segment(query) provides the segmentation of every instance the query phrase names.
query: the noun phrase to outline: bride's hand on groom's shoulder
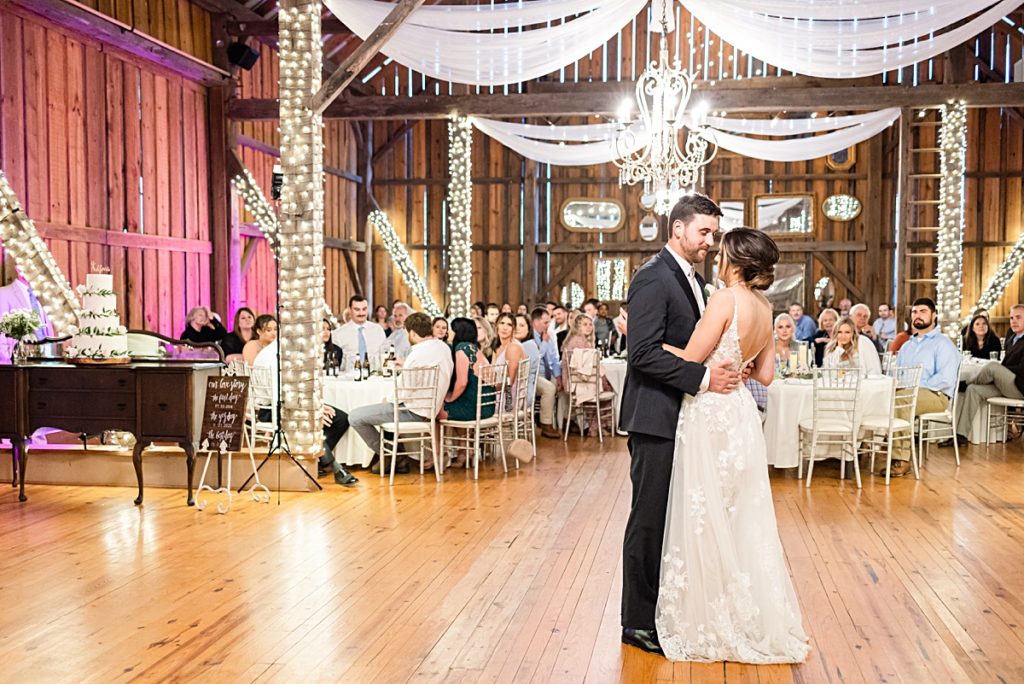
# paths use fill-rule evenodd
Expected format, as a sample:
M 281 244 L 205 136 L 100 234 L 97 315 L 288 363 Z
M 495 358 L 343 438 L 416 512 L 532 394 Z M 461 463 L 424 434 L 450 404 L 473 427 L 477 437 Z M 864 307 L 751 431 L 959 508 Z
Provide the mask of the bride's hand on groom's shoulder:
M 708 391 L 725 394 L 734 391 L 742 380 L 740 372 L 732 368 L 732 361 L 724 360 L 710 366 L 709 367 L 710 374 L 708 387 Z

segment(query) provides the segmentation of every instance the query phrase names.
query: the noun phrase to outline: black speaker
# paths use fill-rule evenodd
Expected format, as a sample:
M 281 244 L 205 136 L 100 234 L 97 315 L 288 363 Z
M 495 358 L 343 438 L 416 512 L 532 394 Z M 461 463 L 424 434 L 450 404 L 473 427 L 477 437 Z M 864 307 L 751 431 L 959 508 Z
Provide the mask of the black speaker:
M 283 173 L 280 164 L 274 164 L 272 171 L 271 198 L 274 200 L 280 200 L 283 182 Z
M 236 65 L 246 70 L 251 70 L 259 57 L 259 52 L 242 42 L 234 42 L 228 46 L 227 51 L 228 58 L 231 64 Z

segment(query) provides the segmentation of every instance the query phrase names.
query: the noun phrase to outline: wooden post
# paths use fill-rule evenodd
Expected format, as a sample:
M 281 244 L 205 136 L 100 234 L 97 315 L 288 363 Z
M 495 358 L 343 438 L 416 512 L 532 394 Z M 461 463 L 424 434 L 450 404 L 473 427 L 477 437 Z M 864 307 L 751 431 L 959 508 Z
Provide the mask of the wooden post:
M 319 0 L 280 0 L 280 68 L 281 160 L 283 175 L 280 212 L 280 235 L 278 303 L 281 314 L 279 324 L 282 415 L 284 429 L 294 453 L 319 454 L 322 443 L 319 414 L 322 406 L 320 372 L 322 365 L 321 347 L 311 332 L 318 329 L 323 314 L 324 286 L 323 249 L 324 241 L 322 119 L 307 106 L 308 98 L 320 88 L 322 57 Z
M 535 301 L 537 294 L 537 254 L 536 250 L 537 234 L 539 227 L 539 208 L 537 188 L 538 178 L 538 170 L 537 161 L 527 158 L 524 163 L 524 189 L 523 200 L 525 217 L 523 251 L 523 275 L 521 292 L 522 296 L 521 301 L 531 305 L 539 303 Z
M 357 189 L 356 200 L 356 239 L 366 245 L 366 250 L 357 256 L 358 272 L 362 285 L 361 292 L 374 307 L 378 304 L 374 299 L 373 260 L 372 248 L 374 236 L 367 219 L 371 210 L 369 198 L 373 174 L 373 152 L 372 148 L 373 122 L 366 122 L 364 129 L 359 121 L 350 123 L 357 133 L 357 146 L 356 155 L 357 171 L 363 178 Z
M 882 208 L 883 178 L 883 147 L 882 134 L 877 134 L 867 142 L 868 153 L 865 160 L 867 171 L 867 193 L 864 204 L 866 210 L 864 215 L 866 249 L 865 262 L 869 267 L 865 270 L 864 291 L 868 299 L 869 306 L 875 307 L 883 302 L 889 303 L 891 293 L 885 290 L 889 279 L 884 277 L 889 270 L 884 262 L 886 255 L 883 245 L 883 232 L 887 223 L 884 218 Z
M 229 154 L 237 124 L 228 119 L 226 109 L 228 100 L 235 96 L 234 78 L 228 85 L 209 89 L 208 122 L 210 146 L 209 158 L 210 236 L 213 251 L 211 255 L 211 306 L 223 316 L 223 322 L 228 325 L 240 304 L 242 291 L 242 256 L 236 203 L 230 181 Z M 230 70 L 226 52 L 228 37 L 226 30 L 227 15 L 220 15 L 214 18 L 213 31 L 213 53 L 216 66 Z
M 910 186 L 912 134 L 911 125 L 913 117 L 913 109 L 905 106 L 901 111 L 899 135 L 899 155 L 897 167 L 898 177 L 897 185 L 898 201 L 896 221 L 898 228 L 897 245 L 896 272 L 893 279 L 896 286 L 896 303 L 898 315 L 902 319 L 909 315 L 908 287 L 902 282 L 914 275 L 906 272 L 908 265 L 907 260 L 908 226 L 910 218 Z

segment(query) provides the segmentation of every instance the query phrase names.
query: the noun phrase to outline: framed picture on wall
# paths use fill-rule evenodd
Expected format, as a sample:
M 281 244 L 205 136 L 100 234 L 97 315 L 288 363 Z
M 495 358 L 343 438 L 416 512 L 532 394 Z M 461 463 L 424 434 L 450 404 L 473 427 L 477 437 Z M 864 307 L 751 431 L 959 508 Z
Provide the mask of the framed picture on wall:
M 598 199 L 577 197 L 568 199 L 563 203 L 559 214 L 561 222 L 567 229 L 574 232 L 593 233 L 612 233 L 621 229 L 625 221 L 625 208 L 619 200 L 611 198 L 602 198 Z
M 777 313 L 787 311 L 790 303 L 795 302 L 804 302 L 806 275 L 806 263 L 778 263 L 775 267 L 775 279 L 772 285 L 765 293 L 772 305 L 773 310 Z
M 838 171 L 846 171 L 852 168 L 856 161 L 856 146 L 851 146 L 845 149 L 837 151 L 826 157 L 826 164 L 830 169 Z
M 814 194 L 768 194 L 755 196 L 755 204 L 756 228 L 768 233 L 782 236 L 789 235 L 795 236 L 812 234 L 816 206 Z

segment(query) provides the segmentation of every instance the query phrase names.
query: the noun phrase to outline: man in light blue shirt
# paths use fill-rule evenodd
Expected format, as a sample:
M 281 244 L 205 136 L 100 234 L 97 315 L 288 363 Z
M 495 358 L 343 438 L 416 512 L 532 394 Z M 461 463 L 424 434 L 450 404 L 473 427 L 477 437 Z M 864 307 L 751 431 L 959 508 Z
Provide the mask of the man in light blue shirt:
M 887 350 L 890 344 L 896 335 L 896 319 L 891 308 L 886 302 L 878 306 L 878 317 L 873 324 L 873 328 L 877 336 L 878 341 L 882 346 L 883 350 Z
M 794 335 L 798 341 L 808 342 L 813 339 L 817 330 L 817 324 L 815 320 L 809 316 L 804 315 L 803 307 L 798 303 L 794 303 L 789 306 L 788 312 L 794 322 L 795 330 Z
M 536 379 L 536 394 L 540 396 L 540 422 L 541 434 L 545 437 L 555 439 L 560 438 L 562 434 L 553 426 L 555 402 L 557 393 L 555 381 L 561 373 L 556 336 L 549 330 L 550 316 L 545 309 L 538 307 L 532 314 L 533 338 L 540 355 L 539 373 Z
M 911 320 L 914 336 L 902 346 L 897 356 L 897 366 L 902 367 L 920 366 L 922 370 L 917 399 L 915 415 L 946 411 L 957 388 L 956 383 L 960 360 L 960 355 L 955 345 L 938 330 L 935 302 L 928 298 L 920 298 L 914 301 L 911 311 Z M 893 461 L 891 476 L 902 476 L 910 470 L 909 455 L 909 446 L 905 440 L 894 445 Z M 912 421 L 912 417 L 908 415 L 898 415 L 902 419 Z M 883 462 L 879 474 L 884 476 L 886 467 Z

